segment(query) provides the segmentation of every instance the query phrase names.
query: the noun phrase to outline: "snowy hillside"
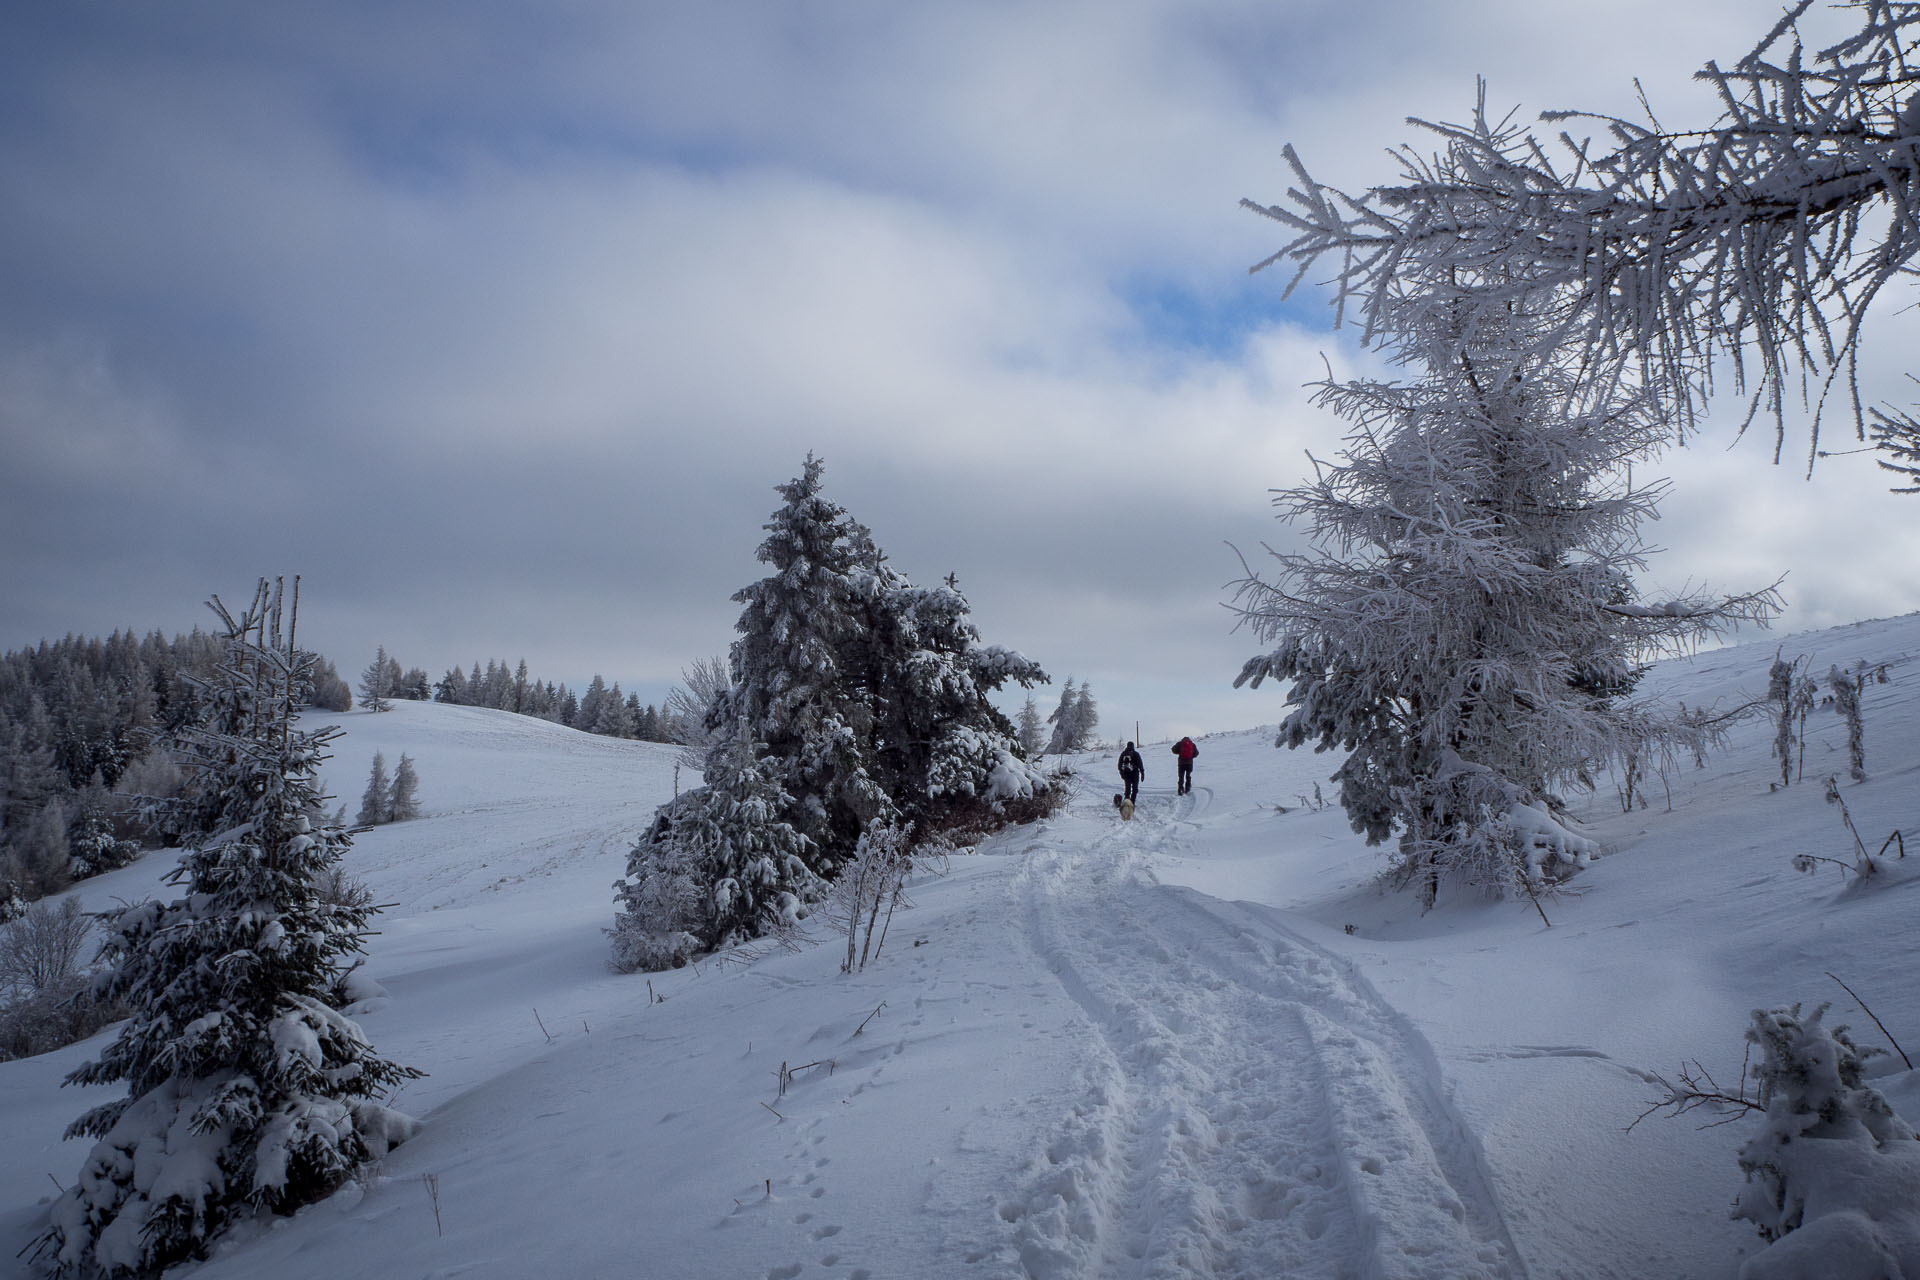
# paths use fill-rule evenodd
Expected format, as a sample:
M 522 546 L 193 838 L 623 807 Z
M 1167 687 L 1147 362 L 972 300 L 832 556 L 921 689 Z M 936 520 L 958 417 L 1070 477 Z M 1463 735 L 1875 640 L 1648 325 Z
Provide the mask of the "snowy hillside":
M 588 736 L 504 713 L 403 702 L 387 715 L 346 714 L 330 789 L 356 801 L 375 750 L 416 760 L 424 818 L 360 835 L 346 864 L 388 907 L 368 968 L 391 994 L 359 1015 L 380 1053 L 428 1071 L 396 1100 L 427 1125 L 370 1179 L 295 1217 L 225 1242 L 210 1262 L 175 1273 L 200 1277 L 861 1277 L 1728 1277 L 1761 1242 L 1726 1211 L 1741 1179 L 1733 1154 L 1753 1126 L 1637 1118 L 1659 1095 L 1652 1078 L 1696 1059 L 1732 1088 L 1751 1007 L 1832 1000 L 1863 1045 L 1883 1040 L 1827 972 L 1855 988 L 1911 1053 L 1920 1049 L 1914 920 L 1920 851 L 1861 890 L 1834 868 L 1796 873 L 1794 854 L 1848 857 L 1853 845 L 1819 780 L 1844 769 L 1843 732 L 1831 710 L 1811 720 L 1806 782 L 1773 794 L 1768 724 L 1743 723 L 1725 752 L 1652 782 L 1650 806 L 1623 814 L 1606 779 L 1587 819 L 1610 853 L 1543 905 L 1447 901 L 1423 917 L 1413 896 L 1373 890 L 1379 860 L 1313 792 L 1335 759 L 1273 750 L 1270 731 L 1203 737 L 1192 796 L 1174 797 L 1167 745 L 1144 744 L 1149 776 L 1132 823 L 1113 812 L 1112 754 L 1083 757 L 1076 800 L 1056 818 L 1002 835 L 917 888 L 875 963 L 844 977 L 830 945 L 654 976 L 610 974 L 604 934 L 627 845 L 673 788 L 672 748 Z M 1886 665 L 1890 681 L 1865 690 L 1868 782 L 1840 788 L 1863 836 L 1920 832 L 1920 615 L 1799 637 L 1771 637 L 1655 670 L 1642 691 L 1724 709 L 1763 693 L 1773 654 Z M 98 1043 L 0 1067 L 0 1272 L 85 1154 L 58 1134 L 92 1099 L 56 1083 Z M 89 906 L 152 893 L 173 859 L 162 854 L 78 890 Z M 1871 1074 L 1908 1119 L 1920 1120 L 1920 1084 L 1881 1057 Z

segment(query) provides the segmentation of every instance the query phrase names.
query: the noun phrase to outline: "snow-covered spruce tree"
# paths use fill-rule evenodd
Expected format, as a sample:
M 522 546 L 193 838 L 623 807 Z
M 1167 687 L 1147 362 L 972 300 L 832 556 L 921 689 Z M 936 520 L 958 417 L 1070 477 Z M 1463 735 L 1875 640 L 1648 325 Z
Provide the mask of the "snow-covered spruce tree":
M 1374 844 L 1399 834 L 1394 872 L 1403 881 L 1419 876 L 1430 905 L 1444 876 L 1496 891 L 1564 877 L 1593 850 L 1561 825 L 1560 789 L 1578 783 L 1650 721 L 1624 719 L 1615 708 L 1642 660 L 1744 620 L 1764 621 L 1777 605 L 1772 589 L 1737 598 L 1637 603 L 1632 577 L 1644 553 L 1636 528 L 1653 515 L 1662 485 L 1633 486 L 1625 465 L 1652 452 L 1666 437 L 1655 402 L 1620 378 L 1600 377 L 1557 344 L 1557 297 L 1522 280 L 1479 282 L 1452 268 L 1403 298 L 1387 320 L 1397 327 L 1400 358 L 1420 372 L 1409 384 L 1363 380 L 1322 383 L 1317 400 L 1353 424 L 1341 462 L 1317 465 L 1313 482 L 1277 494 L 1274 505 L 1313 542 L 1309 551 L 1273 553 L 1278 572 L 1266 579 L 1249 570 L 1235 597 L 1242 623 L 1276 647 L 1248 661 L 1236 684 L 1283 678 L 1292 681 L 1280 745 L 1349 752 L 1335 776 L 1351 824 Z
M 871 595 L 890 581 L 866 529 L 821 493 L 822 462 L 809 454 L 801 475 L 777 489 L 785 501 L 771 518 L 757 556 L 772 572 L 732 597 L 743 606 L 731 652 L 733 729 L 742 726 L 763 746 L 790 806 L 779 815 L 806 838 L 809 867 L 819 876 L 829 879 L 852 850 L 869 822 L 893 812 L 892 802 L 870 772 L 873 711 L 849 661 L 866 623 Z M 723 740 L 709 760 L 735 759 Z M 708 785 L 722 780 L 708 767 Z
M 376 751 L 372 761 L 369 777 L 355 822 L 355 826 L 370 827 L 391 821 L 391 783 L 387 772 L 383 753 Z
M 688 949 L 724 945 L 786 918 L 756 905 L 745 917 L 710 917 L 710 876 L 729 877 L 711 853 L 714 806 L 790 828 L 809 876 L 782 889 L 804 906 L 836 876 L 872 822 L 915 821 L 923 832 L 953 824 L 986 825 L 1007 820 L 1007 802 L 1034 798 L 1048 786 L 1015 751 L 1011 726 L 986 697 L 1011 681 L 1029 686 L 1046 675 L 1017 652 L 981 644 L 964 596 L 954 583 L 922 590 L 889 567 L 868 530 L 821 494 L 821 463 L 810 455 L 800 476 L 778 489 L 786 501 L 771 519 L 758 557 L 774 571 L 734 596 L 743 606 L 730 656 L 731 688 L 709 687 L 700 725 L 709 740 L 702 768 L 706 786 L 662 807 L 652 830 L 635 848 L 620 888 L 623 916 L 615 935 L 615 962 L 622 967 L 682 958 Z M 743 835 L 728 836 L 729 847 L 786 849 L 789 838 L 769 830 L 756 845 Z M 684 728 L 696 701 L 690 693 L 677 710 Z M 752 806 L 737 798 L 746 792 L 761 798 Z
M 870 773 L 901 818 L 924 833 L 936 833 L 956 823 L 985 818 L 1007 801 L 1029 799 L 1047 787 L 1045 779 L 1015 754 L 1014 727 L 988 700 L 988 694 L 1012 682 L 1028 688 L 1048 678 L 1037 664 L 1001 646 L 982 646 L 965 597 L 952 577 L 938 587 L 915 587 L 903 577 L 879 565 L 859 591 L 868 606 L 848 666 L 858 677 L 870 704 Z
M 737 725 L 709 767 L 709 785 L 683 794 L 657 812 L 654 823 L 629 855 L 628 877 L 614 884 L 621 907 L 612 930 L 614 966 L 626 972 L 674 967 L 693 955 L 791 929 L 825 889 L 807 864 L 807 840 L 781 816 L 794 808 L 779 779 L 779 768 L 743 725 Z
M 411 756 L 403 753 L 396 767 L 387 799 L 387 820 L 394 822 L 406 821 L 419 817 L 420 811 L 417 796 L 418 778 Z
M 320 902 L 315 877 L 337 862 L 349 843 L 344 831 L 325 822 L 317 770 L 338 730 L 296 729 L 293 692 L 302 678 L 291 613 L 283 633 L 280 588 L 261 581 L 250 606 L 236 618 L 216 598 L 211 602 L 225 629 L 226 659 L 204 691 L 205 719 L 186 734 L 200 806 L 217 814 L 216 833 L 187 851 L 173 877 L 187 892 L 173 903 L 145 902 L 110 915 L 94 995 L 134 1009 L 111 1045 L 67 1077 L 70 1084 L 126 1083 L 127 1096 L 94 1108 L 75 1121 L 66 1135 L 97 1138 L 76 1182 L 55 1201 L 34 1252 L 41 1265 L 65 1276 L 146 1275 L 205 1253 L 231 1223 L 254 1212 L 286 1213 L 332 1192 L 354 1169 L 413 1132 L 415 1123 L 375 1101 L 390 1087 L 419 1073 L 376 1056 L 359 1028 L 332 1003 L 345 957 L 360 950 L 371 908 Z
M 1746 1039 L 1761 1051 L 1755 1074 L 1764 1120 L 1761 1130 L 1741 1147 L 1737 1158 L 1746 1182 L 1736 1202 L 1734 1215 L 1754 1223 L 1762 1237 L 1775 1243 L 1741 1268 L 1743 1280 L 1767 1277 L 1862 1277 L 1912 1274 L 1920 1265 L 1920 1146 L 1913 1131 L 1864 1080 L 1863 1060 L 1880 1050 L 1857 1048 L 1844 1027 L 1823 1025 L 1824 1003 L 1803 1019 L 1798 1006 L 1754 1011 Z

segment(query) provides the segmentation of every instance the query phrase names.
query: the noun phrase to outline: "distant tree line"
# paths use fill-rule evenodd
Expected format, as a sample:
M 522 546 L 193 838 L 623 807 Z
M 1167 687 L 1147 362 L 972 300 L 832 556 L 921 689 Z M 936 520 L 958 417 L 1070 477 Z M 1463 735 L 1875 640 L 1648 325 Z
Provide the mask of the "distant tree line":
M 477 660 L 469 673 L 453 666 L 432 688 L 432 699 L 441 703 L 492 708 L 545 719 L 581 731 L 619 738 L 658 742 L 671 742 L 668 720 L 656 705 L 641 703 L 637 694 L 624 694 L 618 682 L 609 685 L 599 673 L 593 676 L 584 694 L 576 695 L 567 685 L 531 678 L 525 658 L 512 668 L 504 661 L 489 661 L 483 669 Z M 425 699 L 426 694 L 403 691 L 397 686 L 388 696 Z M 397 662 L 388 669 L 397 671 Z
M 169 640 L 156 629 L 143 638 L 119 629 L 105 639 L 70 636 L 0 655 L 0 900 L 16 892 L 24 901 L 65 888 L 71 881 L 122 865 L 136 854 L 147 831 L 140 810 L 179 792 L 183 770 L 171 742 L 179 730 L 200 718 L 204 696 L 194 682 L 211 676 L 221 658 L 223 641 L 197 629 Z M 350 690 L 328 661 L 314 655 L 298 693 L 303 705 L 337 709 L 350 704 Z M 182 834 L 163 816 L 155 837 L 172 840 Z

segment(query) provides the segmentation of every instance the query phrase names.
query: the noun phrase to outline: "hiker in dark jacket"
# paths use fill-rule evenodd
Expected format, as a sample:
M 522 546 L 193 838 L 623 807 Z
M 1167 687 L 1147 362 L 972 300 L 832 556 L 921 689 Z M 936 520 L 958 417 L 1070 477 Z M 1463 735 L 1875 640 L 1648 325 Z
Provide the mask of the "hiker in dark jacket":
M 1119 757 L 1118 764 L 1119 772 L 1124 785 L 1124 797 L 1129 802 L 1136 802 L 1139 784 L 1144 774 L 1144 763 L 1133 742 L 1129 741 Z
M 1194 759 L 1198 753 L 1197 746 L 1190 737 L 1184 737 L 1171 747 L 1177 758 L 1177 794 L 1188 794 L 1191 790 L 1191 779 Z

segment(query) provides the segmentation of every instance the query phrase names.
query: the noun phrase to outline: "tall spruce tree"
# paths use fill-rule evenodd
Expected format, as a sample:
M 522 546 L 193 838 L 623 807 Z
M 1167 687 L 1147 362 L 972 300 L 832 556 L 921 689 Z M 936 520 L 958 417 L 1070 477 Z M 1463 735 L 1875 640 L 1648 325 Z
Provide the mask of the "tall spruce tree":
M 295 695 L 311 659 L 294 648 L 295 603 L 283 632 L 281 587 L 260 582 L 250 606 L 236 617 L 215 597 L 211 604 L 225 629 L 226 657 L 203 691 L 205 719 L 186 734 L 204 807 L 217 813 L 216 833 L 187 851 L 173 876 L 186 895 L 170 903 L 145 902 L 111 914 L 95 994 L 135 1010 L 100 1056 L 69 1074 L 69 1084 L 126 1083 L 127 1095 L 84 1113 L 67 1132 L 97 1138 L 77 1181 L 54 1202 L 35 1255 L 59 1275 L 145 1275 L 206 1252 L 211 1241 L 236 1221 L 255 1212 L 286 1213 L 329 1194 L 360 1164 L 378 1157 L 417 1126 L 375 1100 L 392 1086 L 419 1073 L 376 1056 L 358 1026 L 335 1007 L 346 956 L 359 951 L 372 908 L 321 900 L 315 879 L 338 862 L 350 839 L 326 818 L 317 771 L 338 731 L 295 728 Z
M 849 658 L 867 622 L 867 603 L 876 584 L 889 579 L 866 528 L 821 494 L 822 462 L 809 453 L 800 476 L 777 489 L 785 501 L 770 520 L 757 556 L 772 572 L 732 597 L 743 606 L 729 660 L 735 679 L 735 713 L 767 751 L 792 808 L 782 815 L 807 840 L 810 869 L 829 879 L 873 818 L 891 813 L 892 802 L 870 773 L 871 707 L 849 668 Z

